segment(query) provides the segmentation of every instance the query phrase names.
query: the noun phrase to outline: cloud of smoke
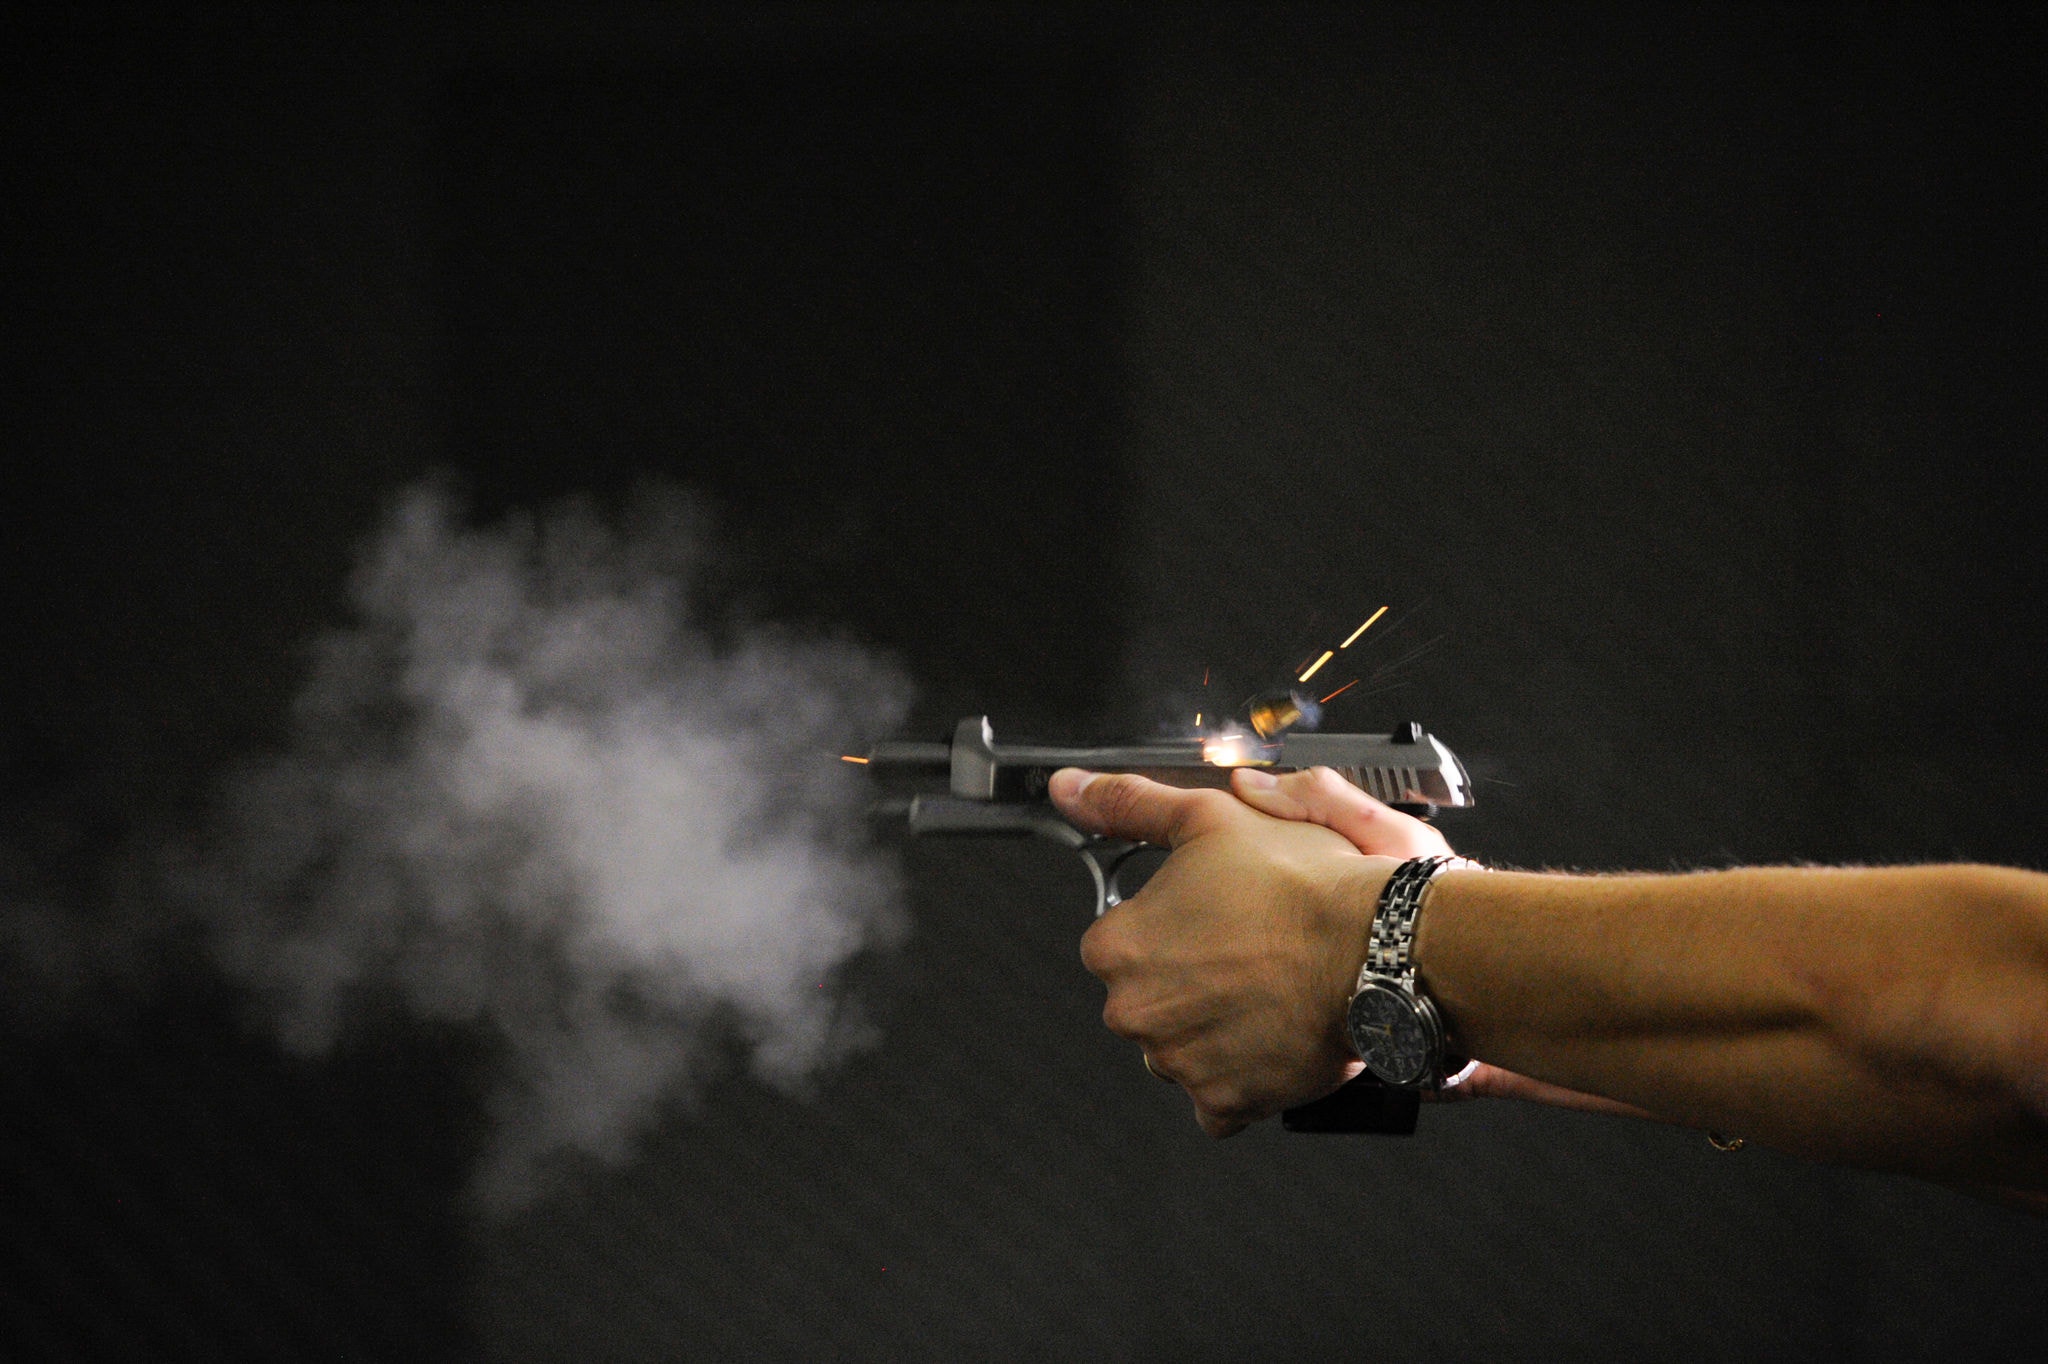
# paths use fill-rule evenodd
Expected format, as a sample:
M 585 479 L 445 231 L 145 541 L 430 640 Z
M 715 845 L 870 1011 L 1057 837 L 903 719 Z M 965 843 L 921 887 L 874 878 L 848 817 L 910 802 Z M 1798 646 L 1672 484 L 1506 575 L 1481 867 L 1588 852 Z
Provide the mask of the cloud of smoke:
M 488 529 L 459 526 L 445 495 L 423 488 L 405 494 L 359 563 L 349 588 L 355 623 L 319 640 L 316 666 L 294 709 L 291 745 L 232 781 L 216 845 L 189 878 L 220 963 L 259 997 L 289 1049 L 318 1054 L 385 1007 L 481 1029 L 496 1044 L 495 1143 L 476 1188 L 486 1207 L 512 1208 L 531 1198 L 542 1160 L 564 1149 L 620 1160 L 664 1105 L 681 1101 L 736 1053 L 761 1080 L 791 1091 L 868 1037 L 842 1001 L 838 971 L 865 948 L 891 942 L 903 928 L 894 865 L 870 848 L 860 773 L 832 757 L 845 742 L 894 728 L 910 691 L 899 672 L 848 643 L 805 641 L 764 625 L 717 636 L 690 621 L 692 572 L 704 551 L 704 522 L 681 496 L 652 497 L 617 529 L 586 507 Z

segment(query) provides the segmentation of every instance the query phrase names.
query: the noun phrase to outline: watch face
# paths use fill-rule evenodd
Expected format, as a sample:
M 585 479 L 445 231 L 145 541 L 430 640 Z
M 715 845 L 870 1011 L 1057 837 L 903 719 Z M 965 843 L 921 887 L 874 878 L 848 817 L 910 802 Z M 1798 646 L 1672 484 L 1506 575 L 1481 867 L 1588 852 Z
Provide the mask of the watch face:
M 1413 999 L 1402 990 L 1374 981 L 1355 994 L 1346 1019 L 1351 1043 L 1373 1075 L 1393 1085 L 1415 1084 L 1427 1075 L 1433 1059 L 1435 1037 Z

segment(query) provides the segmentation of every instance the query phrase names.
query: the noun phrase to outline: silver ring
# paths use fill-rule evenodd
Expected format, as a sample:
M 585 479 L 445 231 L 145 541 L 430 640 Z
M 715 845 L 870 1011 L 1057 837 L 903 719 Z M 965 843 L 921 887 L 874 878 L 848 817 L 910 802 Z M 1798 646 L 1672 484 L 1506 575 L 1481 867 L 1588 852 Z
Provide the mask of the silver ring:
M 1143 1063 L 1147 1071 L 1155 1078 L 1168 1083 L 1178 1083 L 1172 1077 L 1157 1070 L 1149 1053 L 1141 1053 Z

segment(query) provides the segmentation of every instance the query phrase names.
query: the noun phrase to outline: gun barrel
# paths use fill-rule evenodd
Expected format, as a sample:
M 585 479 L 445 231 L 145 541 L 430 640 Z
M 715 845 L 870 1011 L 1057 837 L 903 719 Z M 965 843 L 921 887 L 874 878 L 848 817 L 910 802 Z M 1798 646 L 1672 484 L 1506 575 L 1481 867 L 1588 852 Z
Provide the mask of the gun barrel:
M 1004 745 L 994 750 L 998 761 L 1007 766 L 1056 768 L 1071 766 L 1097 771 L 1124 771 L 1202 767 L 1206 765 L 1201 740 L 1166 740 L 1162 741 L 1083 746 L 1062 746 L 1025 743 Z
M 944 743 L 931 743 L 904 741 L 884 741 L 873 746 L 868 756 L 869 766 L 887 769 L 931 769 L 943 774 L 951 765 L 951 745 Z
M 994 751 L 1002 764 L 1009 766 L 1063 767 L 1070 766 L 1106 771 L 1204 766 L 1203 742 L 1197 739 L 1077 746 L 1051 745 L 1031 743 L 1007 744 Z M 873 745 L 868 755 L 869 765 L 885 769 L 947 772 L 954 763 L 955 744 L 887 740 Z

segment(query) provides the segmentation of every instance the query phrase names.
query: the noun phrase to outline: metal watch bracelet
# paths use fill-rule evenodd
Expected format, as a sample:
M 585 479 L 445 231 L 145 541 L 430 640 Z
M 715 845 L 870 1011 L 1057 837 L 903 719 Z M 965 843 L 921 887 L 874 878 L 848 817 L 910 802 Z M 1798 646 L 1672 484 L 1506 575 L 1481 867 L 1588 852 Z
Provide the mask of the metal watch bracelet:
M 1407 860 L 1397 867 L 1382 889 L 1372 923 L 1367 956 L 1361 970 L 1357 988 L 1362 988 L 1372 976 L 1396 978 L 1413 987 L 1412 947 L 1425 893 L 1436 876 L 1447 870 L 1484 870 L 1483 865 L 1463 857 L 1441 855 Z
M 1408 860 L 1396 868 L 1382 888 L 1374 912 L 1367 953 L 1345 1021 L 1353 1046 L 1380 1082 L 1398 1087 L 1436 1090 L 1463 1082 L 1474 1068 L 1465 1062 L 1453 1077 L 1445 1074 L 1445 1027 L 1434 1002 L 1418 987 L 1413 947 L 1425 894 L 1436 876 L 1451 868 L 1483 868 L 1465 858 L 1434 856 Z

